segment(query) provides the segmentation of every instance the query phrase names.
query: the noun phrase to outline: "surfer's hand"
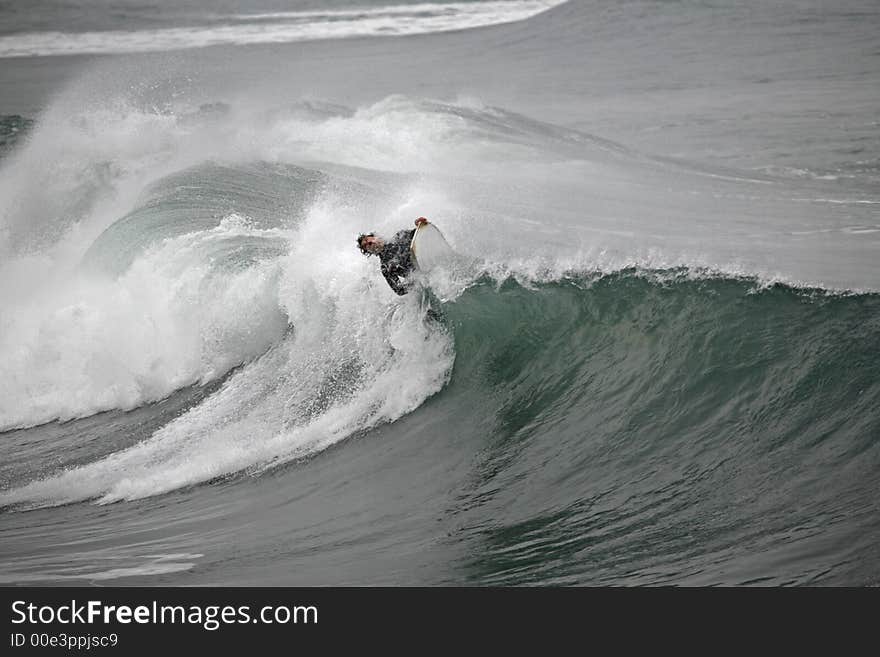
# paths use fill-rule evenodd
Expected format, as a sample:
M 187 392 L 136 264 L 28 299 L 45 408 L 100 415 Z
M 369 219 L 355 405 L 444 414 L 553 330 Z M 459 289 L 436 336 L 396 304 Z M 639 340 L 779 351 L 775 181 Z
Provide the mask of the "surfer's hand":
M 424 217 L 419 217 L 419 218 L 415 220 L 415 223 L 416 227 L 429 223 L 427 219 Z

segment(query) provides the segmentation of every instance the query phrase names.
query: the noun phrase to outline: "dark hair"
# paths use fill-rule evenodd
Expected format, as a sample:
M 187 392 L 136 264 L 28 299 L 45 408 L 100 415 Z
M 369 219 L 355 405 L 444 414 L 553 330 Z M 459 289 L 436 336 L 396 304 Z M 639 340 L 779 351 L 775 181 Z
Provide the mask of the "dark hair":
M 362 253 L 366 255 L 370 255 L 370 252 L 365 249 L 362 242 L 364 238 L 369 237 L 373 237 L 376 235 L 372 233 L 363 234 L 359 235 L 357 239 L 357 245 L 359 249 Z

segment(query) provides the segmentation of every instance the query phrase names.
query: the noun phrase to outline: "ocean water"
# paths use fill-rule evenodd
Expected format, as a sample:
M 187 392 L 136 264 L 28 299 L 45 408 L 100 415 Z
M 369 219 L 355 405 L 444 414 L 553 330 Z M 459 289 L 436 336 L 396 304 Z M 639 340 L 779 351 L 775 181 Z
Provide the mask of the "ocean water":
M 876 585 L 880 579 L 880 43 L 880 8 L 873 2 L 703 2 L 504 0 L 484 2 L 124 2 L 0 2 L 0 584 L 245 585 Z M 424 214 L 441 229 L 459 257 L 419 277 L 414 292 L 398 298 L 354 244 L 359 232 L 394 233 Z

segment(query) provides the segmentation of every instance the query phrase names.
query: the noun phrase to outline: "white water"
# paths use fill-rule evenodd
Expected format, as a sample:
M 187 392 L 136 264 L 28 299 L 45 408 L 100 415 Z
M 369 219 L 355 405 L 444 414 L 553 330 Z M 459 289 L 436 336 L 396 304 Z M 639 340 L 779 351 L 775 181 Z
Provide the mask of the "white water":
M 251 235 L 267 233 L 249 227 L 238 218 L 229 217 L 213 230 L 171 238 L 142 256 L 119 279 L 96 278 L 82 274 L 40 288 L 8 308 L 0 323 L 0 354 L 4 355 L 0 378 L 0 429 L 37 424 L 54 419 L 64 420 L 110 409 L 130 409 L 147 402 L 158 401 L 179 388 L 213 380 L 235 366 L 255 358 L 282 337 L 288 320 L 278 306 L 277 289 L 280 272 L 278 263 L 268 262 L 237 272 L 218 274 L 211 269 L 210 254 L 220 243 Z
M 308 454 L 382 422 L 392 421 L 412 410 L 441 388 L 452 367 L 451 336 L 423 322 L 424 312 L 415 294 L 399 299 L 370 275 L 373 264 L 347 245 L 357 219 L 340 207 L 319 204 L 292 237 L 290 254 L 276 264 L 282 271 L 280 284 L 269 286 L 295 328 L 284 340 L 269 334 L 272 323 L 259 315 L 259 307 L 242 298 L 233 299 L 227 308 L 212 307 L 219 317 L 238 306 L 229 326 L 259 332 L 254 339 L 241 343 L 252 349 L 260 344 L 259 334 L 275 340 L 267 352 L 231 376 L 219 391 L 136 446 L 81 467 L 0 495 L 0 504 L 48 502 L 54 504 L 91 498 L 104 502 L 148 496 L 247 469 L 261 469 Z M 170 337 L 162 356 L 170 365 L 178 355 L 187 369 L 191 334 Z M 249 272 L 248 290 L 258 273 Z M 86 390 L 85 399 L 95 398 L 94 390 Z M 222 341 L 215 354 L 226 353 Z M 116 373 L 103 369 L 104 377 Z
M 859 287 L 833 276 L 858 240 L 873 239 L 870 202 L 828 202 L 825 191 L 812 194 L 798 182 L 732 176 L 667 164 L 469 101 L 441 103 L 394 96 L 349 112 L 315 116 L 298 110 L 233 109 L 220 119 L 190 120 L 185 112 L 159 115 L 120 104 L 111 112 L 75 114 L 60 99 L 30 140 L 2 168 L 5 261 L 0 266 L 0 387 L 0 428 L 25 426 L 157 401 L 184 386 L 211 381 L 278 345 L 287 327 L 305 319 L 279 285 L 299 271 L 301 257 L 274 258 L 240 268 L 219 252 L 250 238 L 267 239 L 296 254 L 301 230 L 323 232 L 323 241 L 313 236 L 321 259 L 300 270 L 301 286 L 312 280 L 318 289 L 337 284 L 340 276 L 372 281 L 390 299 L 374 269 L 352 246 L 353 236 L 368 229 L 391 233 L 427 214 L 462 253 L 494 262 L 495 272 L 551 279 L 570 269 L 612 271 L 627 266 L 654 268 L 686 266 L 826 287 Z M 308 224 L 293 227 L 288 217 L 277 216 L 277 228 L 258 227 L 232 213 L 214 227 L 143 244 L 131 267 L 117 277 L 82 270 L 79 260 L 106 227 L 141 204 L 144 191 L 167 175 L 207 160 L 241 165 L 254 161 L 301 163 L 327 171 L 331 181 L 320 206 L 308 209 Z M 309 300 L 309 313 L 323 305 Z
M 534 121 L 468 96 L 441 100 L 396 94 L 351 108 L 284 102 L 283 98 L 233 88 L 220 98 L 163 86 L 165 70 L 137 70 L 138 85 L 100 75 L 103 68 L 56 97 L 27 141 L 1 163 L 0 189 L 0 429 L 84 416 L 104 410 L 129 409 L 165 398 L 181 387 L 229 377 L 218 391 L 138 445 L 56 476 L 3 493 L 0 503 L 133 499 L 300 457 L 411 411 L 442 387 L 454 360 L 450 336 L 427 325 L 416 297 L 395 298 L 379 276 L 377 262 L 363 258 L 354 247 L 354 236 L 368 229 L 389 235 L 423 214 L 436 223 L 459 252 L 482 259 L 494 275 L 553 280 L 566 272 L 683 266 L 830 287 L 879 287 L 871 245 L 876 243 L 876 194 L 837 188 L 831 180 L 789 179 L 657 160 L 562 127 Z M 210 161 L 234 168 L 256 162 L 295 164 L 327 174 L 327 186 L 298 223 L 282 215 L 266 226 L 229 211 L 216 218 L 216 225 L 162 238 L 133 234 L 133 264 L 117 276 L 85 270 L 80 261 L 99 236 L 121 218 L 152 201 L 152 185 Z M 281 245 L 283 255 L 238 263 L 226 253 L 255 238 Z M 228 101 L 226 113 L 198 113 L 200 102 Z
M 361 37 L 416 35 L 460 30 L 520 21 L 560 4 L 564 0 L 505 0 L 475 3 L 428 3 L 378 8 L 229 15 L 218 25 L 128 31 L 115 30 L 76 32 L 37 32 L 0 36 L 0 58 L 92 54 L 155 52 L 223 45 L 264 44 Z

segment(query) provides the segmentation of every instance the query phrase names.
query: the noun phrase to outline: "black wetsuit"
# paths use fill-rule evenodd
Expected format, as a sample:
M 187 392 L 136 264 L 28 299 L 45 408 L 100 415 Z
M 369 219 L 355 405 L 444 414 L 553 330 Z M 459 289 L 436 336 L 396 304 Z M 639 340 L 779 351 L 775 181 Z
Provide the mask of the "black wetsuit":
M 392 290 L 399 295 L 406 294 L 411 284 L 405 280 L 415 266 L 410 246 L 415 230 L 412 230 L 402 230 L 397 233 L 392 240 L 386 243 L 379 255 L 381 262 L 381 271 Z

